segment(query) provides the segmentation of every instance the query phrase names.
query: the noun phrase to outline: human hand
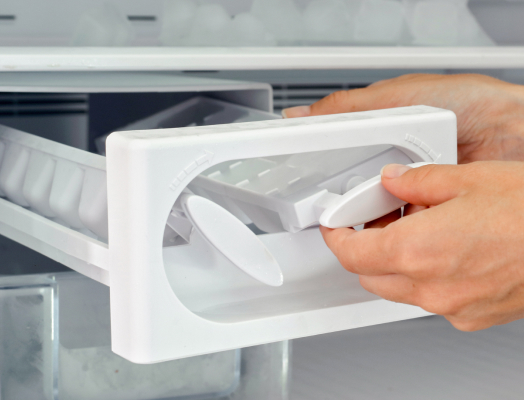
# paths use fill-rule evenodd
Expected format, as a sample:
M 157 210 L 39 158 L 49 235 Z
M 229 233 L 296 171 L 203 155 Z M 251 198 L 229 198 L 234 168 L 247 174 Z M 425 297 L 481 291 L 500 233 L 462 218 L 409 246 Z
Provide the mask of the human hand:
M 458 130 L 458 163 L 487 160 L 503 160 L 524 161 L 524 86 L 507 83 L 487 76 L 472 74 L 448 75 L 413 74 L 374 83 L 367 88 L 336 92 L 310 106 L 289 108 L 283 111 L 284 116 L 288 118 L 380 109 L 416 105 L 427 105 L 454 111 L 457 116 Z
M 358 232 L 350 228 L 332 229 L 321 227 L 321 231 L 327 244 L 347 270 L 360 275 L 360 283 L 367 290 L 389 300 L 420 306 L 427 311 L 445 316 L 457 329 L 468 331 L 479 330 L 498 324 L 502 324 L 524 317 L 524 163 L 492 161 L 457 166 L 445 165 L 430 165 L 414 169 L 394 164 L 386 166 L 382 173 L 382 184 L 394 195 L 414 205 L 408 207 L 405 217 L 395 220 L 398 216 L 392 214 L 374 222 L 366 229 Z

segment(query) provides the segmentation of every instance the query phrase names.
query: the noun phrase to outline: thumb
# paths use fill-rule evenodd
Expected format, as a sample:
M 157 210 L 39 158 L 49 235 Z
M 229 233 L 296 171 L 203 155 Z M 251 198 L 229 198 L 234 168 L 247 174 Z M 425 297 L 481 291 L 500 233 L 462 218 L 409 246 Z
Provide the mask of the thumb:
M 451 165 L 428 165 L 417 168 L 412 168 L 404 165 L 396 164 L 388 164 L 381 170 L 381 178 L 383 186 L 393 195 L 411 204 L 425 206 L 438 205 L 459 196 L 464 189 L 465 184 L 463 166 Z
M 282 112 L 283 118 L 291 118 L 312 116 L 372 110 L 394 107 L 396 104 L 390 99 L 391 95 L 390 90 L 380 88 L 379 90 L 374 87 L 363 88 L 334 92 L 309 106 L 301 106 L 284 109 Z

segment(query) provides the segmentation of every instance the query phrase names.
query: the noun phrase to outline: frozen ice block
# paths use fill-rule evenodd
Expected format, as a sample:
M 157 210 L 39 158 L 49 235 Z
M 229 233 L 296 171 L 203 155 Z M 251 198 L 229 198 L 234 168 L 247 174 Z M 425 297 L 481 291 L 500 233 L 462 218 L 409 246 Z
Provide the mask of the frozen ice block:
M 276 45 L 276 40 L 273 34 L 269 32 L 261 21 L 253 15 L 249 13 L 242 13 L 234 16 L 233 20 L 230 26 L 228 41 L 228 45 L 235 46 L 272 46 Z
M 348 8 L 344 2 L 340 0 L 315 0 L 310 3 L 305 10 L 304 15 L 304 21 L 307 34 L 307 39 L 312 41 L 329 42 L 336 42 L 340 43 L 349 42 L 352 38 L 353 19 L 349 12 Z
M 458 38 L 458 20 L 459 8 L 455 1 L 437 1 L 431 0 L 418 2 L 414 5 L 410 21 L 410 26 L 414 39 L 415 43 L 427 44 L 455 45 Z
M 230 15 L 227 12 L 220 4 L 202 4 L 197 8 L 194 19 L 189 31 L 189 35 L 187 39 L 187 45 L 194 46 L 223 46 L 227 45 L 227 41 L 228 31 L 232 22 Z
M 420 45 L 461 46 L 491 46 L 495 44 L 484 31 L 470 11 L 467 6 L 467 0 L 404 0 L 405 9 L 409 28 L 413 37 L 413 44 Z
M 399 42 L 401 38 L 403 28 L 405 23 L 404 18 L 404 13 L 402 5 L 399 1 L 393 0 L 364 0 L 356 17 L 355 36 L 355 40 L 359 42 L 375 44 L 394 44 Z
M 163 4 L 162 25 L 162 32 L 160 38 L 162 43 L 169 46 L 180 45 L 183 39 L 188 36 L 189 30 L 194 20 L 197 8 L 197 4 L 193 1 L 189 0 L 165 0 Z
M 94 8 L 90 11 L 86 12 L 80 19 L 73 34 L 72 45 L 79 46 L 122 46 L 129 45 L 133 37 L 130 22 L 111 4 L 107 2 L 101 6 Z
M 458 41 L 457 45 L 462 46 L 493 46 L 497 44 L 493 41 L 480 25 L 475 17 L 467 7 L 463 6 L 459 15 L 459 20 Z
M 304 39 L 304 24 L 301 12 L 296 6 L 293 0 L 254 0 L 253 3 L 251 13 L 261 20 L 269 31 L 273 34 L 279 43 L 286 44 L 290 44 Z

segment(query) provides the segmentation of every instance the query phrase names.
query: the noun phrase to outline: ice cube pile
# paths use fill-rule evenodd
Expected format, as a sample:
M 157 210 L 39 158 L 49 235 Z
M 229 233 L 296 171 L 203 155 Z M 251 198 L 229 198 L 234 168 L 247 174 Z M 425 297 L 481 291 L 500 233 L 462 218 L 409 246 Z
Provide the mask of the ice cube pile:
M 161 44 L 168 46 L 254 46 L 295 45 L 419 45 L 442 46 L 489 46 L 495 44 L 484 31 L 468 8 L 468 0 L 257 0 L 253 0 L 250 11 L 231 16 L 219 3 L 208 4 L 204 1 L 184 0 L 164 0 Z
M 163 0 L 158 6 L 158 31 L 157 44 L 167 46 L 274 46 L 327 45 L 394 45 L 435 46 L 490 46 L 495 44 L 481 27 L 468 7 L 468 0 L 254 0 L 237 14 L 229 2 L 212 0 Z M 105 2 L 102 6 L 95 7 L 84 14 L 77 25 L 72 44 L 77 45 L 118 46 L 138 44 L 133 26 L 118 9 L 116 3 Z
M 82 15 L 75 29 L 72 39 L 72 44 L 78 46 L 125 46 L 132 42 L 134 35 L 130 23 L 111 2 L 106 2 L 99 6 L 91 9 Z

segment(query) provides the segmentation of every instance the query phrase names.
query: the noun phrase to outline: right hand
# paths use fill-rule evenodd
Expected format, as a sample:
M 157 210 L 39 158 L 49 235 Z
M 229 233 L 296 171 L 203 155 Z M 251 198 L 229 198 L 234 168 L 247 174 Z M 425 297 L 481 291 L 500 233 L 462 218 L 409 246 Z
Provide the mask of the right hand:
M 415 105 L 426 105 L 451 110 L 457 115 L 458 129 L 458 163 L 467 163 L 475 161 L 493 160 L 524 161 L 524 87 L 504 82 L 494 78 L 475 74 L 450 75 L 412 74 L 374 83 L 366 88 L 335 92 L 310 106 L 295 107 L 284 110 L 283 115 L 288 118 L 373 110 Z
M 524 162 L 475 162 L 467 165 L 429 165 L 414 169 L 401 165 L 387 165 L 382 172 L 382 183 L 389 192 L 410 203 L 427 209 L 398 220 L 380 229 L 377 225 L 361 231 L 346 228 L 332 229 L 321 227 L 321 231 L 327 244 L 347 270 L 360 275 L 360 282 L 365 289 L 389 300 L 420 306 L 428 311 L 443 315 L 458 329 L 471 331 L 524 318 L 524 206 Z

